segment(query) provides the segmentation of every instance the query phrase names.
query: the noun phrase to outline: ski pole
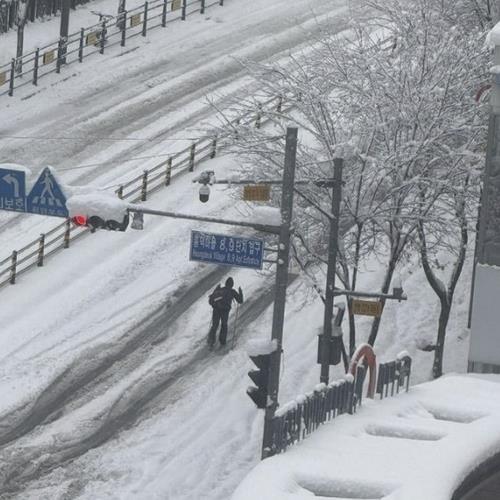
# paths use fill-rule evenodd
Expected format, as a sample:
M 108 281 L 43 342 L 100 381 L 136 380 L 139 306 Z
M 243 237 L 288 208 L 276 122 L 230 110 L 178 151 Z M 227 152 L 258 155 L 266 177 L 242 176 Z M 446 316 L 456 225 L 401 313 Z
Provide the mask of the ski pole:
M 231 349 L 234 349 L 236 341 L 237 323 L 239 311 L 239 304 L 237 304 L 236 310 L 234 323 L 233 336 L 232 345 Z

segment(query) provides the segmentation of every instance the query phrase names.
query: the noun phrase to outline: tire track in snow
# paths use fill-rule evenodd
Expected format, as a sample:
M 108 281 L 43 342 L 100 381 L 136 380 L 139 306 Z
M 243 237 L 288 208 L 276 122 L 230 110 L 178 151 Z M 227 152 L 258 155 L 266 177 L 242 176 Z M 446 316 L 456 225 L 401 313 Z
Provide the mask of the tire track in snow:
M 72 412 L 58 416 L 53 414 L 46 423 L 31 435 L 27 435 L 0 450 L 0 495 L 8 495 L 17 494 L 25 488 L 29 487 L 28 483 L 39 478 L 65 463 L 82 455 L 91 449 L 103 444 L 120 432 L 130 428 L 141 418 L 147 418 L 159 397 L 168 399 L 168 405 L 173 405 L 183 393 L 182 384 L 179 388 L 179 381 L 188 381 L 195 374 L 200 373 L 213 363 L 217 363 L 219 357 L 210 355 L 204 337 L 197 342 L 190 355 L 183 356 L 184 362 L 172 370 L 158 371 L 149 376 L 135 381 L 128 394 L 125 390 L 122 397 L 118 397 L 115 403 L 105 409 L 98 405 L 94 415 L 85 414 L 81 420 L 75 419 Z M 274 296 L 274 284 L 268 284 L 254 301 L 248 301 L 242 306 L 239 324 L 242 332 L 272 304 Z M 214 274 L 221 278 L 227 271 L 217 269 L 202 281 L 211 283 L 208 289 L 201 288 L 199 283 L 187 290 L 180 302 L 184 300 L 193 304 L 212 288 Z M 150 325 L 144 328 L 142 337 L 146 334 L 148 343 L 163 331 L 164 321 L 171 316 L 165 311 L 154 320 L 155 329 Z M 65 404 L 71 404 L 71 399 L 63 400 L 60 396 L 54 404 L 59 404 L 63 412 Z M 175 384 L 175 398 L 166 392 Z M 50 397 L 54 387 L 49 387 L 44 394 Z M 182 312 L 189 313 L 189 308 L 183 310 L 177 317 L 181 316 Z M 297 276 L 290 276 L 290 284 Z M 59 427 L 66 430 L 57 432 Z

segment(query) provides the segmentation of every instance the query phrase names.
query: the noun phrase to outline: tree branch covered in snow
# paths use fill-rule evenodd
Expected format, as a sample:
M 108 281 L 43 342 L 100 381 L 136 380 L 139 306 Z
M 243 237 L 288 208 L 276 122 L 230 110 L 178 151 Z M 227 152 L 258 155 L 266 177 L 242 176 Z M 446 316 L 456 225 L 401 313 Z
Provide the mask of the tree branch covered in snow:
M 408 254 L 422 223 L 435 220 L 435 227 L 456 215 L 456 205 L 450 202 L 450 186 L 460 186 L 467 171 L 475 178 L 483 156 L 481 149 L 486 123 L 484 111 L 473 99 L 478 88 L 487 80 L 488 55 L 483 45 L 483 26 L 478 22 L 476 8 L 466 2 L 421 0 L 402 2 L 398 0 L 367 0 L 364 6 L 370 9 L 370 18 L 358 24 L 351 19 L 349 33 L 336 34 L 334 26 L 320 25 L 316 36 L 302 54 L 291 56 L 284 62 L 266 65 L 249 61 L 241 62 L 259 83 L 259 96 L 239 96 L 235 107 L 258 114 L 263 112 L 262 102 L 283 95 L 285 108 L 265 112 L 271 123 L 263 128 L 256 128 L 253 122 L 235 126 L 230 134 L 218 129 L 228 148 L 242 158 L 242 171 L 250 164 L 259 165 L 262 178 L 281 177 L 284 158 L 284 134 L 291 119 L 300 131 L 296 179 L 314 179 L 333 176 L 333 158 L 343 156 L 345 163 L 338 275 L 344 287 L 355 289 L 360 261 L 365 254 L 375 252 L 385 261 L 385 273 L 381 286 L 381 293 L 388 293 L 397 264 Z M 303 266 L 325 265 L 330 220 L 302 199 L 297 199 L 295 213 L 296 234 L 294 254 Z M 331 210 L 331 192 L 308 184 L 303 192 L 326 212 Z M 380 318 L 375 318 L 368 342 L 374 343 L 378 333 Z M 474 190 L 464 190 L 464 196 L 471 196 Z M 354 336 L 354 321 L 351 317 L 350 328 Z M 222 116 L 223 125 L 229 121 L 229 116 Z M 279 203 L 276 192 L 272 202 Z

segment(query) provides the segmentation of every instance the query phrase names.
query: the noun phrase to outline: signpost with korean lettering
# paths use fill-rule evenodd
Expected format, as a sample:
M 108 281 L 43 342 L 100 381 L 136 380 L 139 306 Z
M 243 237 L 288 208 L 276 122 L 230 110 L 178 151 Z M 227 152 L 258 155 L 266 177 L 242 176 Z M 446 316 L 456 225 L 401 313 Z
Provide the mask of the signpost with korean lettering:
M 21 170 L 0 169 L 0 209 L 21 212 L 26 212 L 25 180 L 25 172 Z
M 254 269 L 262 269 L 264 249 L 264 241 L 260 239 L 239 237 L 196 231 L 191 231 L 190 260 L 223 265 L 244 267 Z

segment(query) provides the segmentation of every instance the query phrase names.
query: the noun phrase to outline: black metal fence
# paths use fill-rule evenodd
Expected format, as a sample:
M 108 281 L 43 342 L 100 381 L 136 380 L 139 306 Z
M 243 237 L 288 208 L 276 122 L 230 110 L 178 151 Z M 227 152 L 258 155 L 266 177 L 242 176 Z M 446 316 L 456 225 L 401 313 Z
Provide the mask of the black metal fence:
M 272 454 L 284 452 L 287 448 L 303 439 L 314 431 L 322 424 L 333 419 L 337 416 L 346 413 L 353 414 L 362 402 L 362 394 L 363 384 L 366 374 L 365 366 L 358 366 L 355 377 L 347 375 L 344 379 L 328 384 L 319 384 L 312 393 L 303 396 L 292 402 L 285 405 L 277 411 L 273 419 L 272 427 L 273 431 L 272 438 Z M 408 355 L 392 362 L 379 365 L 379 376 L 377 380 L 377 386 L 383 391 L 392 381 L 400 387 L 406 382 L 406 392 L 409 388 L 409 380 L 411 368 L 411 359 Z M 389 372 L 393 375 L 393 379 L 387 375 L 388 371 L 385 366 L 395 366 L 397 370 Z M 393 390 L 390 395 L 395 395 Z
M 33 22 L 37 19 L 48 17 L 55 15 L 61 11 L 62 0 L 28 0 L 28 7 L 27 20 Z M 18 0 L 0 0 L 0 33 L 3 33 L 15 27 L 15 22 L 19 4 Z M 70 4 L 72 9 L 75 9 L 77 5 L 88 3 L 91 0 L 71 0 Z
M 377 381 L 376 393 L 379 394 L 381 399 L 389 395 L 389 385 L 390 387 L 390 395 L 393 396 L 395 392 L 398 393 L 401 387 L 405 386 L 407 393 L 409 386 L 412 360 L 409 355 L 404 355 L 393 361 L 379 365 Z
M 15 89 L 28 85 L 37 85 L 40 78 L 52 73 L 60 73 L 61 67 L 77 62 L 82 62 L 84 58 L 97 53 L 101 54 L 115 46 L 125 46 L 128 39 L 138 36 L 146 36 L 149 30 L 160 27 L 165 27 L 169 23 L 179 19 L 184 20 L 191 14 L 198 13 L 203 14 L 207 8 L 217 5 L 223 5 L 224 0 L 151 0 L 136 8 L 124 12 L 118 16 L 109 17 L 94 25 L 68 35 L 67 41 L 62 38 L 35 50 L 0 67 L 0 96 L 5 95 L 13 96 Z

